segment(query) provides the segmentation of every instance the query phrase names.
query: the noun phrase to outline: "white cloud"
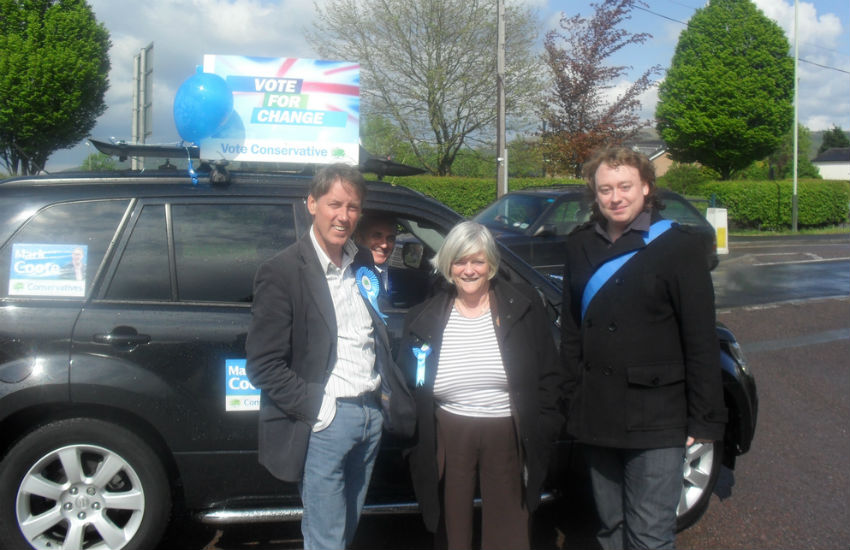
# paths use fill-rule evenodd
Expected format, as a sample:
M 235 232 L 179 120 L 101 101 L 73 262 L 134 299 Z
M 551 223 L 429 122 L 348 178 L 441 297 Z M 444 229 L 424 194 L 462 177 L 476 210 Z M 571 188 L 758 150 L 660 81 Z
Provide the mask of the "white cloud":
M 818 14 L 814 3 L 798 2 L 797 25 L 799 33 L 798 57 L 799 101 L 799 122 L 814 131 L 827 129 L 835 125 L 850 129 L 850 78 L 846 73 L 827 68 L 832 67 L 846 71 L 850 70 L 850 59 L 847 54 L 845 41 L 846 32 L 839 17 L 832 13 Z M 781 0 L 755 0 L 756 5 L 770 18 L 777 22 L 784 31 L 790 42 L 792 56 L 794 45 L 794 4 Z
M 541 35 L 543 35 L 547 32 L 554 30 L 561 31 L 560 23 L 563 12 L 559 11 L 557 11 L 546 14 L 542 22 L 542 30 Z
M 641 121 L 654 120 L 654 114 L 655 106 L 658 100 L 658 86 L 654 84 L 637 97 L 642 105 L 637 114 Z M 611 87 L 607 89 L 605 94 L 603 94 L 603 100 L 607 103 L 612 103 L 618 98 L 622 96 L 634 83 L 628 80 L 620 80 Z
M 642 108 L 640 112 L 640 116 L 641 120 L 649 120 L 653 121 L 652 126 L 654 129 L 655 112 L 655 108 L 658 101 L 658 83 L 657 83 L 644 91 L 639 97 Z

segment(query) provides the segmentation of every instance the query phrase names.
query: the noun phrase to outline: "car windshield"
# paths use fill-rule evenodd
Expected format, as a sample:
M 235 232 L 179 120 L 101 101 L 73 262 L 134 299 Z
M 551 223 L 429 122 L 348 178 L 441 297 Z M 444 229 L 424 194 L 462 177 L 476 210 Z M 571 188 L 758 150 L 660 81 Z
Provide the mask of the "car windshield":
M 475 221 L 487 226 L 503 229 L 507 228 L 522 232 L 535 222 L 541 214 L 555 199 L 551 197 L 538 195 L 508 194 L 475 216 Z

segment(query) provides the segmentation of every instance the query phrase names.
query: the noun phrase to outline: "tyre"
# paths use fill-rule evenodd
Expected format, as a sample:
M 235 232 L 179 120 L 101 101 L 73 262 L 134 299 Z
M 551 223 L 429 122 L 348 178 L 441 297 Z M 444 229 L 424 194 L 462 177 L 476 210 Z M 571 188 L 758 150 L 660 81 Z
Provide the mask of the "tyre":
M 74 418 L 49 424 L 30 433 L 17 442 L 0 463 L 0 536 L 5 548 L 51 550 L 140 550 L 154 548 L 168 522 L 171 504 L 169 483 L 159 457 L 141 439 L 126 429 L 104 421 L 85 418 Z
M 686 449 L 683 482 L 683 488 L 677 511 L 677 530 L 681 531 L 696 523 L 706 510 L 719 475 L 721 464 L 721 452 L 722 446 L 720 442 L 713 443 L 695 443 Z

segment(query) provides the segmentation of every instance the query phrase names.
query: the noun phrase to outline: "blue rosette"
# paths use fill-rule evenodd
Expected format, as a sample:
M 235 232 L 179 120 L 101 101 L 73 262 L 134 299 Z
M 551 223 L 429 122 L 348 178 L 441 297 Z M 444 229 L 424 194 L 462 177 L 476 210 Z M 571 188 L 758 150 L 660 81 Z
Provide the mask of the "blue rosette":
M 358 269 L 355 275 L 358 288 L 363 296 L 368 302 L 380 318 L 386 323 L 387 316 L 381 312 L 377 303 L 377 299 L 380 291 L 380 284 L 377 276 L 370 267 L 363 266 Z
M 420 348 L 412 347 L 412 351 L 417 360 L 416 377 L 416 381 L 415 383 L 416 387 L 420 387 L 424 385 L 426 376 L 426 360 L 432 351 L 430 347 L 426 342 Z

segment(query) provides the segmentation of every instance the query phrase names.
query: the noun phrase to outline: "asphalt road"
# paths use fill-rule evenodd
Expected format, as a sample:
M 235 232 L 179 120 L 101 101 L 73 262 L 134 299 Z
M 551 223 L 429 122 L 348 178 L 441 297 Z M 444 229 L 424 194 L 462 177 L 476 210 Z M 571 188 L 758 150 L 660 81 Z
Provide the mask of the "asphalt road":
M 739 459 L 734 473 L 723 478 L 706 514 L 699 523 L 676 538 L 678 548 L 799 548 L 826 549 L 850 547 L 850 441 L 847 422 L 850 412 L 850 297 L 731 309 L 719 312 L 718 318 L 732 329 L 742 344 L 745 355 L 756 378 L 760 402 L 759 420 L 752 449 Z
M 759 419 L 752 450 L 738 459 L 735 471 L 724 469 L 707 513 L 695 526 L 677 535 L 677 547 L 685 549 L 850 548 L 850 443 L 847 420 L 850 416 L 850 319 L 850 237 L 837 237 L 732 241 L 730 253 L 714 273 L 718 299 L 718 320 L 730 327 L 740 341 L 757 382 L 760 401 Z M 301 548 L 299 524 L 242 526 L 218 530 L 204 530 L 185 523 L 160 547 L 213 550 Z M 592 506 L 578 487 L 577 496 L 538 511 L 533 538 L 535 548 L 597 548 L 593 535 L 595 520 Z M 354 548 L 433 548 L 433 538 L 423 530 L 419 516 L 363 517 Z M 748 291 L 730 291 L 731 284 L 753 285 Z
M 842 296 L 850 295 L 850 235 L 810 235 L 812 236 L 732 238 L 729 247 L 729 254 L 721 255 L 719 265 L 712 273 L 715 288 L 717 308 L 723 308 L 780 302 L 797 299 Z

